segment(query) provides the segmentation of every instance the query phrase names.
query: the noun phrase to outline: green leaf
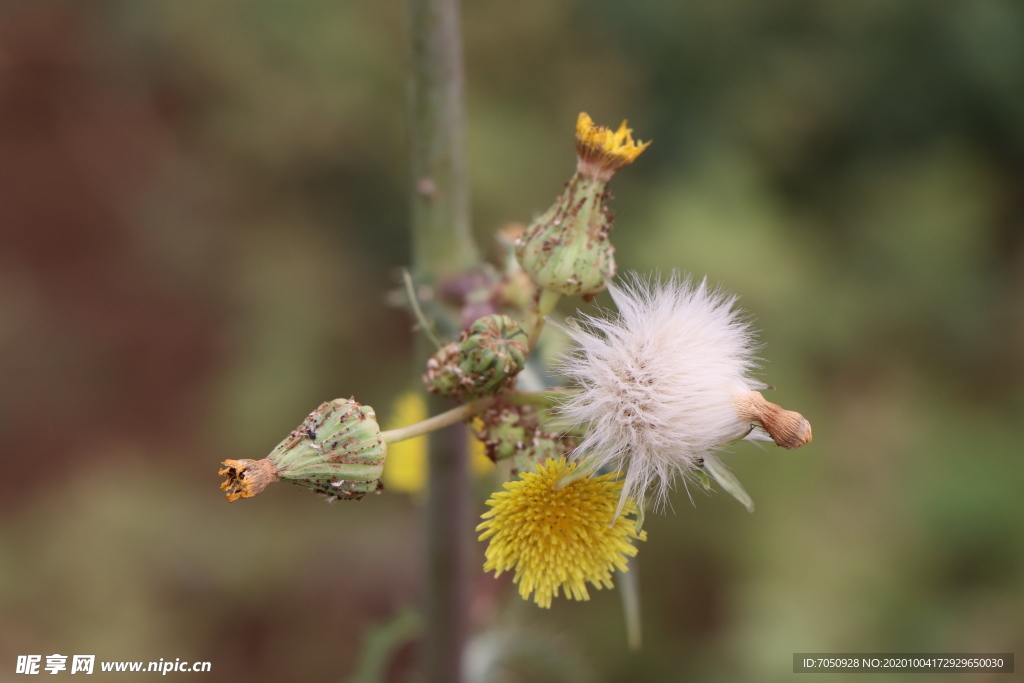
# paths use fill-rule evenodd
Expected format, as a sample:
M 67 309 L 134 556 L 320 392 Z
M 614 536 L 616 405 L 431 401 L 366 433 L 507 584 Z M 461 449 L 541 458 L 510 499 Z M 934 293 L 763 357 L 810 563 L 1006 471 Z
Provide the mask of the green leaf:
M 735 476 L 731 473 L 717 457 L 708 454 L 704 456 L 704 466 L 706 470 L 722 487 L 727 492 L 744 505 L 749 512 L 754 512 L 754 503 L 752 499 Z

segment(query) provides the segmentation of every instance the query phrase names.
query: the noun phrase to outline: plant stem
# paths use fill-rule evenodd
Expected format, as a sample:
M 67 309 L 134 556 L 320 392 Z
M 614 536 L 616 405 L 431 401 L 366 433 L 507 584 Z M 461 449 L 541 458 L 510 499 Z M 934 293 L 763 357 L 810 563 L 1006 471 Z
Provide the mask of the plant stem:
M 549 407 L 558 403 L 564 398 L 578 393 L 578 390 L 572 389 L 551 389 L 551 390 L 532 392 L 510 392 L 504 396 L 504 401 L 511 405 L 529 405 L 544 408 Z
M 391 621 L 376 628 L 368 634 L 361 660 L 349 683 L 380 683 L 386 680 L 388 664 L 400 646 L 419 635 L 422 627 L 420 616 L 413 611 L 408 610 L 401 613 Z
M 390 444 L 421 436 L 443 428 L 459 423 L 480 412 L 490 403 L 497 399 L 490 397 L 485 397 L 446 411 L 414 424 L 382 432 L 380 436 L 385 443 Z M 527 405 L 541 407 L 548 407 L 556 403 L 566 396 L 574 394 L 576 390 L 550 390 L 537 392 L 510 392 L 500 398 L 510 405 Z
M 416 319 L 420 331 L 422 331 L 438 350 L 442 349 L 443 345 L 438 338 L 431 322 L 424 313 L 419 303 L 419 296 L 417 292 L 410 273 L 406 268 L 402 270 L 403 281 L 409 301 L 410 309 L 413 313 Z
M 410 125 L 410 145 L 412 181 L 413 264 L 416 277 L 434 281 L 469 270 L 479 265 L 479 258 L 470 227 L 469 188 L 465 158 L 463 95 L 463 73 L 458 0 L 408 0 L 411 74 Z
M 478 412 L 480 405 L 484 401 L 474 401 L 444 412 L 412 425 L 382 432 L 380 435 L 384 442 L 390 444 L 421 436 L 442 428 L 459 423 Z
M 545 317 L 552 312 L 562 296 L 559 292 L 549 289 L 543 288 L 539 291 L 528 321 L 528 347 L 532 352 L 543 329 L 545 322 Z
M 468 183 L 466 174 L 463 101 L 463 72 L 458 0 L 407 0 L 410 71 L 409 132 L 410 141 L 413 272 L 418 281 L 437 286 L 438 280 L 472 269 L 479 263 L 470 228 Z M 469 554 L 472 528 L 467 443 L 465 426 L 457 423 L 432 433 L 430 440 L 429 493 L 426 514 L 426 566 L 423 680 L 427 683 L 462 683 L 461 661 L 468 630 Z M 418 369 L 432 351 L 428 342 L 419 340 Z M 431 412 L 444 408 L 440 399 L 430 399 Z

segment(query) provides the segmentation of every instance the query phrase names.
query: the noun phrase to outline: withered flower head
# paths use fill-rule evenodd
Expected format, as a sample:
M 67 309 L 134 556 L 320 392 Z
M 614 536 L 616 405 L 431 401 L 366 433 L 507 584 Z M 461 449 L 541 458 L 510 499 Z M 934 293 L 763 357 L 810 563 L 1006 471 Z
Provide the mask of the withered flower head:
M 229 502 L 258 495 L 273 481 L 284 480 L 304 486 L 324 495 L 331 501 L 339 499 L 359 500 L 368 492 L 378 492 L 383 489 L 380 479 L 387 450 L 372 408 L 360 404 L 352 399 L 338 399 L 324 403 L 315 410 L 263 460 L 225 460 L 219 474 L 228 478 L 221 485 Z
M 227 492 L 226 497 L 229 502 L 244 498 L 250 498 L 262 492 L 269 484 L 279 480 L 277 471 L 271 459 L 254 460 L 248 459 L 238 460 L 228 459 L 223 462 L 224 467 L 217 474 L 228 477 L 219 487 Z

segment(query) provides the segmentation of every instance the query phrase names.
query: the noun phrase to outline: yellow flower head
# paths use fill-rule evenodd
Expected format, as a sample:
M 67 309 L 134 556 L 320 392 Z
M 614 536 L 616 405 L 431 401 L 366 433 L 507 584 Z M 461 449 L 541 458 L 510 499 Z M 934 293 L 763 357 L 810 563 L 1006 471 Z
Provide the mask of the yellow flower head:
M 646 540 L 645 532 L 636 533 L 635 520 L 626 517 L 634 511 L 632 504 L 616 517 L 615 513 L 622 485 L 615 474 L 579 479 L 557 490 L 554 485 L 577 466 L 562 458 L 537 465 L 537 472 L 522 474 L 519 480 L 504 484 L 505 491 L 495 493 L 487 503 L 492 509 L 485 513 L 477 531 L 484 531 L 479 540 L 491 539 L 486 552 L 485 571 L 495 570 L 496 576 L 513 569 L 520 594 L 525 600 L 533 593 L 535 603 L 547 609 L 562 588 L 566 597 L 588 601 L 587 581 L 597 588 L 612 588 L 612 569 L 627 571 L 627 556 L 635 556 L 638 552 L 631 539 Z
M 625 119 L 616 131 L 604 126 L 596 125 L 588 114 L 580 112 L 576 128 L 576 147 L 578 158 L 578 170 L 582 175 L 594 177 L 606 181 L 618 170 L 630 164 L 649 146 L 651 142 L 633 141 L 632 129 L 628 128 Z

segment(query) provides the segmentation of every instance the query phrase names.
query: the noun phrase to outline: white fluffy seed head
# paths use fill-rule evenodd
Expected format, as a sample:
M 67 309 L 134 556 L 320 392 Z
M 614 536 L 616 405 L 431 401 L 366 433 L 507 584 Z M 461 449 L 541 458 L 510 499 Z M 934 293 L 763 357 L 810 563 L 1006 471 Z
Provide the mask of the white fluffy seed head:
M 635 275 L 624 284 L 608 286 L 619 313 L 609 318 L 583 316 L 579 325 L 566 329 L 576 345 L 572 354 L 562 361 L 562 372 L 581 389 L 560 407 L 561 418 L 575 426 L 586 425 L 586 435 L 576 452 L 581 457 L 588 453 L 600 463 L 626 473 L 624 495 L 640 500 L 649 489 L 662 505 L 676 477 L 689 474 L 702 463 L 701 457 L 751 432 L 752 421 L 739 415 L 733 399 L 739 394 L 766 386 L 749 375 L 756 366 L 754 333 L 743 314 L 734 307 L 736 297 L 708 287 L 706 280 L 695 286 L 689 279 L 674 275 L 666 281 L 647 280 Z

